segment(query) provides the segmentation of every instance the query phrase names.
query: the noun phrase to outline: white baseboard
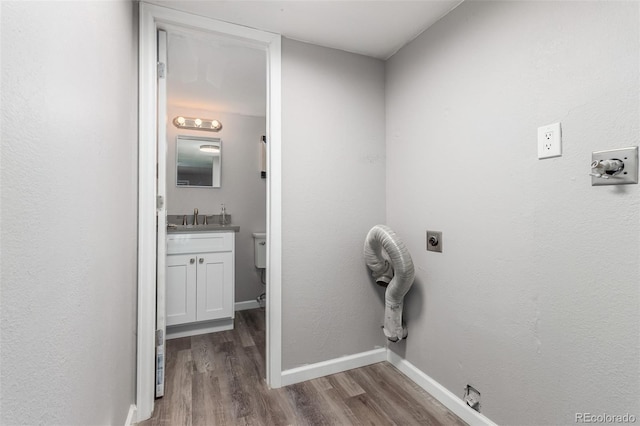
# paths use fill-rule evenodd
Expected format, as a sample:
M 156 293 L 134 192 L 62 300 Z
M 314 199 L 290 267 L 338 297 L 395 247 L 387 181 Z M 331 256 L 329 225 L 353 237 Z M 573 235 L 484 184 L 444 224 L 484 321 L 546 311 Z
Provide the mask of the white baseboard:
M 135 424 L 136 422 L 136 417 L 135 419 L 137 409 L 135 404 L 131 404 L 133 405 L 130 405 L 128 413 L 124 426 L 131 426 Z
M 439 383 L 410 363 L 396 354 L 392 350 L 388 350 L 387 361 L 393 365 L 409 378 L 435 398 L 456 415 L 471 426 L 481 425 L 486 426 L 498 426 L 485 416 L 479 413 L 468 406 L 459 398 Z
M 209 321 L 205 321 L 172 326 L 168 326 L 166 330 L 166 340 L 192 336 L 230 330 L 234 329 L 234 318 L 229 319 L 225 319 Z
M 259 308 L 261 307 L 257 300 L 249 300 L 247 301 L 235 302 L 235 311 L 247 310 L 252 309 Z
M 282 386 L 285 386 L 317 378 L 373 364 L 387 360 L 387 352 L 386 348 L 380 348 L 369 351 L 316 363 L 295 368 L 283 371 L 281 375 Z

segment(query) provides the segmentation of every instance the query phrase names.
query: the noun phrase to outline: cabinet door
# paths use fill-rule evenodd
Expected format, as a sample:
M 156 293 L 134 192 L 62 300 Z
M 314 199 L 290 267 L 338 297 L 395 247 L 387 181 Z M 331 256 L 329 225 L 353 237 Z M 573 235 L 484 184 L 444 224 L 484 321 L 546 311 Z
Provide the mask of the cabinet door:
M 166 326 L 188 323 L 196 321 L 196 255 L 167 255 L 166 276 Z
M 234 261 L 232 252 L 224 252 L 220 253 L 208 253 L 198 255 L 198 267 L 197 302 L 197 320 L 199 321 L 233 317 L 234 291 Z

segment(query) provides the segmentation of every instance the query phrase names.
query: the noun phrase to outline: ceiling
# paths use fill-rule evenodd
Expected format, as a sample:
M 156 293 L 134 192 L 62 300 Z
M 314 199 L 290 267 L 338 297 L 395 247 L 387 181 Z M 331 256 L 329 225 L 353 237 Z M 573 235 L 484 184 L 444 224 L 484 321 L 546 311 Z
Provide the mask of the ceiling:
M 149 2 L 179 10 L 280 34 L 289 38 L 382 59 L 388 58 L 447 13 L 460 4 L 462 0 L 421 0 L 407 1 L 371 0 L 349 1 L 323 0 L 272 1 L 160 0 L 144 0 Z M 187 31 L 171 26 L 168 37 L 168 104 L 186 112 L 190 109 L 258 116 L 266 116 L 266 52 L 241 41 L 196 31 Z
M 387 59 L 430 26 L 462 2 L 462 0 L 371 0 L 349 1 L 324 0 L 318 1 L 303 0 L 293 1 L 252 1 L 236 0 L 228 1 L 206 0 L 144 0 L 152 3 L 191 13 L 279 34 L 292 39 L 382 59 Z
M 191 109 L 239 114 L 253 116 L 266 116 L 266 52 L 234 40 L 196 32 L 184 33 L 170 29 L 168 36 L 167 92 L 169 105 L 187 111 Z M 200 117 L 204 118 L 219 118 L 217 117 Z M 185 111 L 181 114 L 188 115 Z

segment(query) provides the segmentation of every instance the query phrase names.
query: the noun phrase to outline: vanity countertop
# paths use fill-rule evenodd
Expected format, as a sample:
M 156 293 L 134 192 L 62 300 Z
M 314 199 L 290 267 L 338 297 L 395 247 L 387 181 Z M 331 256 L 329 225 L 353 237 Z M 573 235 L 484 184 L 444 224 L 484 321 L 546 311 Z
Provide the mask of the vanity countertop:
M 167 234 L 180 234 L 193 233 L 216 232 L 239 232 L 240 226 L 229 224 L 228 225 L 212 224 L 203 225 L 199 224 L 200 225 L 171 225 L 167 227 Z

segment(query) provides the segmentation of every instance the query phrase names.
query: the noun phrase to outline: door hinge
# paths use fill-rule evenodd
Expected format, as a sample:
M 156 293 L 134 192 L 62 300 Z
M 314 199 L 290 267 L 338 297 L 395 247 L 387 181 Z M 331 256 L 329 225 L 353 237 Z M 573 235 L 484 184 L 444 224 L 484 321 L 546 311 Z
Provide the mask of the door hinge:
M 158 329 L 157 331 L 156 329 L 156 346 L 160 346 L 164 344 L 164 334 L 162 329 Z
M 166 74 L 166 64 L 162 62 L 158 62 L 158 68 L 157 70 L 158 74 L 158 78 L 165 78 Z
M 164 200 L 163 196 L 159 195 L 157 197 L 157 209 L 162 209 L 164 206 Z

